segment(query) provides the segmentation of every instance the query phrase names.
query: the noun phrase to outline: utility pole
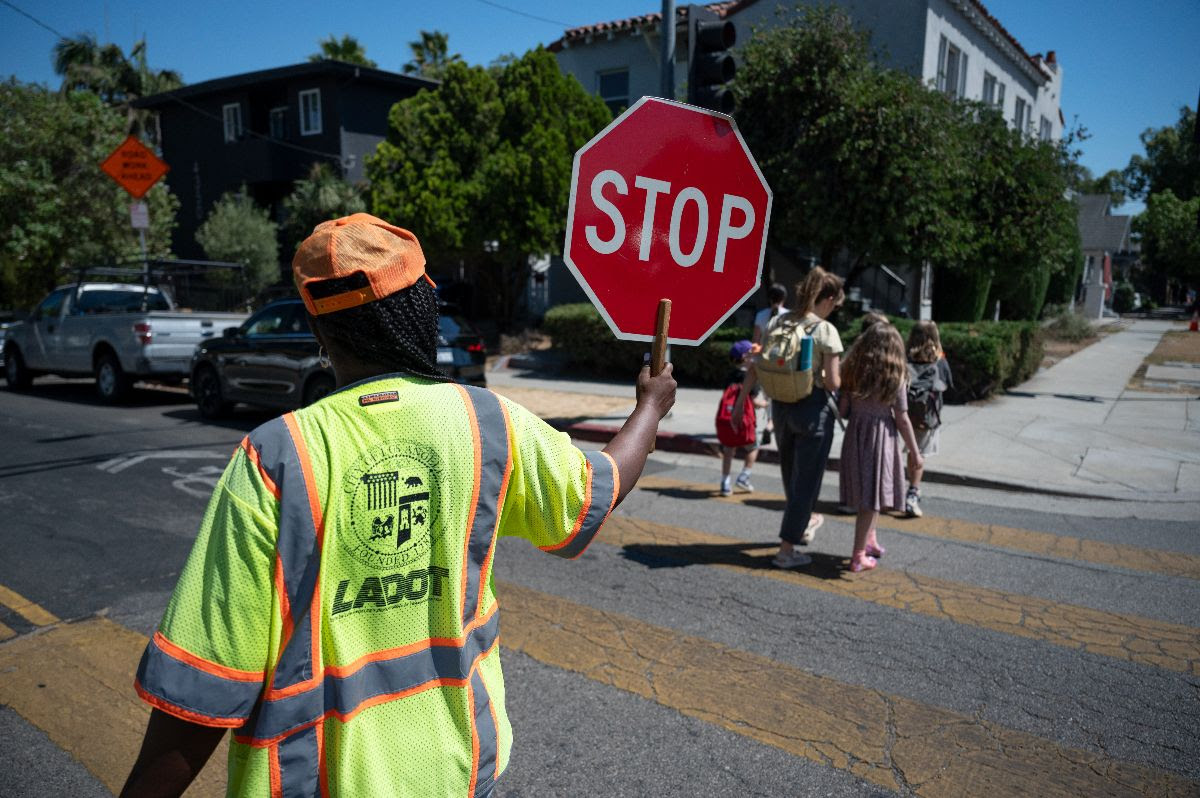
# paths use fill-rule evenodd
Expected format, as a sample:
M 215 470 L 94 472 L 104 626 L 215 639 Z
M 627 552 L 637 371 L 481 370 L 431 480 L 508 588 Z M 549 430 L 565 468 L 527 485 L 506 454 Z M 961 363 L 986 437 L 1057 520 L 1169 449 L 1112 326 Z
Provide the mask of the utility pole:
M 674 0 L 662 0 L 662 16 L 660 58 L 661 62 L 660 85 L 660 96 L 664 99 L 675 100 L 675 31 L 676 27 L 675 20 L 676 13 Z

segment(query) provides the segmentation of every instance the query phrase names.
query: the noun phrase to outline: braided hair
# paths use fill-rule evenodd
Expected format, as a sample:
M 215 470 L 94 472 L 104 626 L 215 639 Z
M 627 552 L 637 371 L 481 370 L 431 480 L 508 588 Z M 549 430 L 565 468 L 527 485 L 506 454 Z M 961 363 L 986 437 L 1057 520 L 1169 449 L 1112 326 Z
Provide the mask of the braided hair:
M 436 366 L 439 335 L 438 301 L 433 288 L 424 280 L 418 280 L 413 285 L 375 301 L 310 318 L 325 339 L 340 350 L 353 354 L 364 363 L 380 368 L 382 372 L 401 372 L 441 382 L 452 380 Z M 346 277 L 331 279 L 309 284 L 308 289 L 313 298 L 324 298 L 367 286 L 366 276 L 359 272 Z

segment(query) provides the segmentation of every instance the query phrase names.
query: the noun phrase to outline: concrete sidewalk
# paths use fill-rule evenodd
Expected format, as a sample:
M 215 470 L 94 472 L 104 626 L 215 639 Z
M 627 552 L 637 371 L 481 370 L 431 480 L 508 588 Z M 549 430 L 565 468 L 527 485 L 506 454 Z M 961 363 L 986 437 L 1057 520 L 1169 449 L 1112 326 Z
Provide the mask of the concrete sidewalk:
M 1162 321 L 1138 321 L 1041 371 L 1017 389 L 985 402 L 944 407 L 940 454 L 927 460 L 926 481 L 1056 494 L 1145 501 L 1200 502 L 1200 390 L 1187 394 L 1137 392 L 1126 389 L 1130 378 L 1167 330 L 1186 327 Z M 612 437 L 633 407 L 632 384 L 562 378 L 528 357 L 500 360 L 488 374 L 489 385 L 500 390 L 515 388 L 609 397 L 628 397 L 628 406 L 592 417 L 584 396 L 554 422 L 577 438 L 604 441 Z M 660 427 L 660 450 L 716 454 L 714 418 L 719 392 L 713 389 L 680 388 L 674 410 Z M 841 441 L 841 430 L 836 431 L 830 467 L 836 467 Z M 777 462 L 777 451 L 768 445 L 760 456 L 764 462 Z

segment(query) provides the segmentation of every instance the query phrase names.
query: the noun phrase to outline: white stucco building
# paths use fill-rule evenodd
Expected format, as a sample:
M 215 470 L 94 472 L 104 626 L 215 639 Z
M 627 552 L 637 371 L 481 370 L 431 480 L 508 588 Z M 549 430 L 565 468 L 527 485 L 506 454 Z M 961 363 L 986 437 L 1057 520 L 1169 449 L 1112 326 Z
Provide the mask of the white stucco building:
M 1060 109 L 1063 72 L 1053 51 L 1031 55 L 978 0 L 834 0 L 859 28 L 871 34 L 871 46 L 881 64 L 918 76 L 924 84 L 953 96 L 997 105 L 1009 125 L 1042 140 L 1060 140 L 1065 123 Z M 550 45 L 563 72 L 574 75 L 586 89 L 602 97 L 615 114 L 644 95 L 659 96 L 661 15 L 660 10 L 630 18 L 603 22 L 571 29 Z M 852 290 L 852 296 L 860 290 L 868 305 L 921 318 L 930 317 L 933 278 L 929 271 L 900 264 L 873 268 Z M 750 40 L 754 30 L 779 25 L 779 0 L 728 0 L 703 7 L 736 25 L 738 42 L 734 49 Z M 676 25 L 675 98 L 685 98 L 687 76 L 687 4 L 677 3 Z M 790 285 L 806 264 L 775 252 L 763 281 L 776 280 Z M 803 0 L 792 0 L 792 5 L 804 5 Z
M 1053 51 L 1031 56 L 979 0 L 836 0 L 857 26 L 871 33 L 871 44 L 883 63 L 920 77 L 922 81 L 951 95 L 989 102 L 1000 107 L 1009 124 L 1045 139 L 1060 139 L 1064 124 L 1060 108 L 1062 71 Z M 605 99 L 615 111 L 644 95 L 659 95 L 659 58 L 661 13 L 653 13 L 571 29 L 550 45 L 563 71 L 576 77 L 584 87 Z M 748 40 L 754 30 L 778 24 L 777 3 L 770 0 L 735 0 L 704 6 L 737 26 L 739 45 Z M 687 42 L 687 4 L 678 4 L 676 26 L 676 98 L 685 93 Z

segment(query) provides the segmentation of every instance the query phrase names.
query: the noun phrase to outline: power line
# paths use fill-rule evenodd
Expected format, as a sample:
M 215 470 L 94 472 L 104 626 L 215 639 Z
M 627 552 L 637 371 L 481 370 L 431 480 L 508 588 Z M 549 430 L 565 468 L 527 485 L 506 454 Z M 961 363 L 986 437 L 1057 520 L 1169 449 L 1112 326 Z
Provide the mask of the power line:
M 343 160 L 342 155 L 318 150 L 297 145 L 272 136 L 248 129 L 243 129 L 243 134 L 251 137 L 260 139 L 272 144 L 307 154 L 339 161 Z M 219 116 L 168 92 L 167 98 L 202 116 L 224 123 L 223 117 Z M 0 0 L 1 3 L 7 0 Z
M 18 7 L 8 0 L 0 0 L 0 3 L 11 8 L 11 9 L 24 16 L 36 24 L 59 37 L 61 39 L 67 39 L 68 37 L 29 13 Z
M 476 0 L 480 3 L 521 16 L 538 21 L 548 23 L 564 29 L 574 27 L 571 24 L 538 16 L 489 0 Z

